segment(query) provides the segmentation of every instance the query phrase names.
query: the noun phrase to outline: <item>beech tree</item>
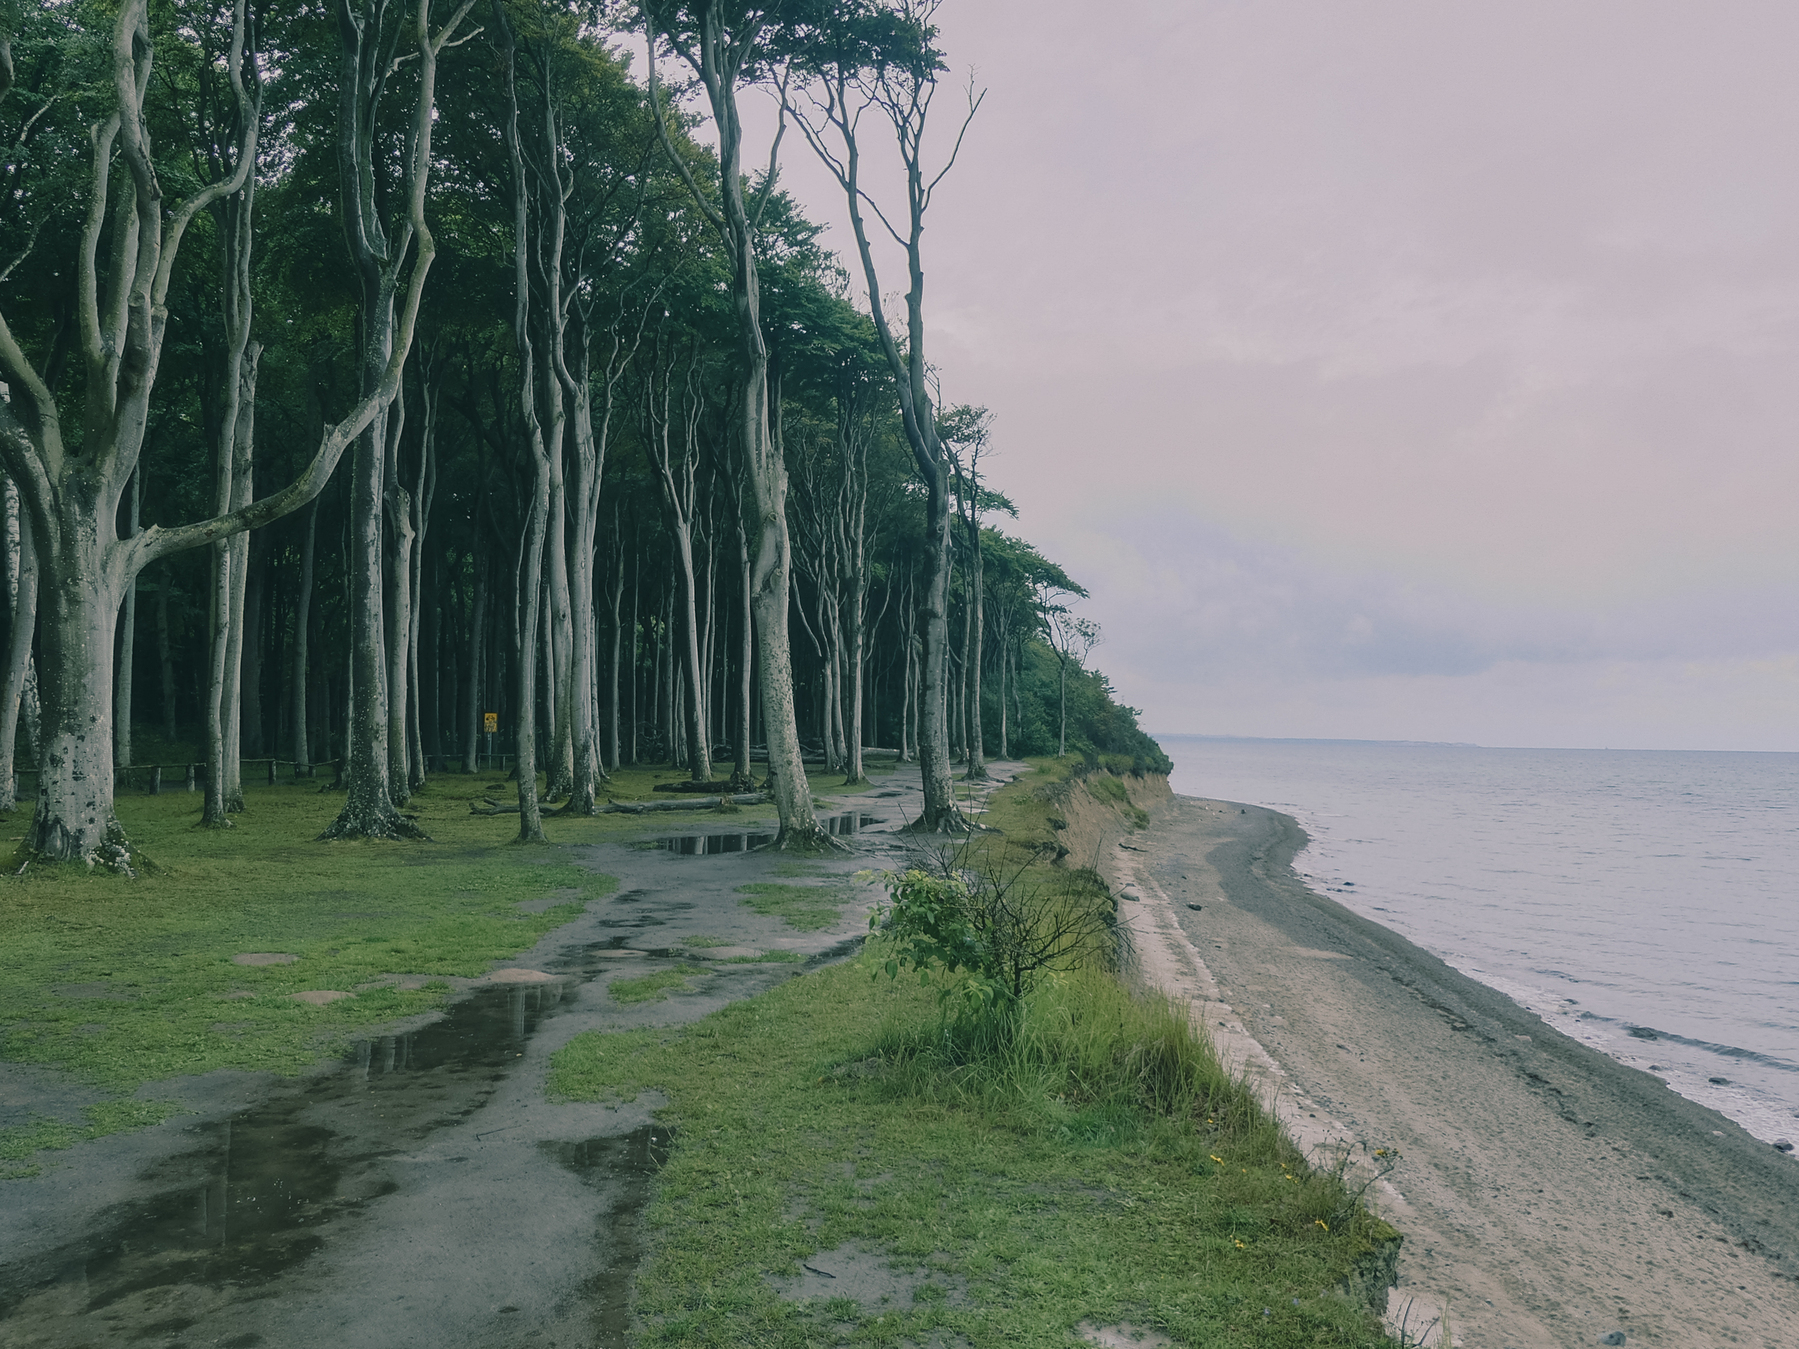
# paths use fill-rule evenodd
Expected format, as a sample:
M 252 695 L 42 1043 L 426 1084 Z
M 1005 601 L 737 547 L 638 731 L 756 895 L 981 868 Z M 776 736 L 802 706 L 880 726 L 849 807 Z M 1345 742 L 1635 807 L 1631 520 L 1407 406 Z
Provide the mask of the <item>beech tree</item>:
M 897 388 L 902 425 L 927 491 L 927 566 L 921 601 L 923 660 L 918 751 L 926 798 L 919 826 L 929 833 L 967 828 L 953 795 L 947 702 L 951 547 L 951 457 L 942 443 L 933 406 L 925 351 L 923 237 L 925 219 L 935 190 L 949 172 L 982 98 L 972 91 L 950 154 L 934 173 L 926 166 L 925 135 L 944 65 L 931 22 L 939 0 L 898 0 L 889 4 L 846 1 L 816 21 L 803 57 L 813 96 L 807 109 L 789 101 L 812 149 L 843 189 L 872 318 Z M 905 177 L 905 212 L 897 228 L 869 197 L 862 185 L 862 118 L 870 112 L 887 122 Z M 905 340 L 902 346 L 888 319 L 864 206 L 874 209 L 881 224 L 905 253 L 907 275 Z
M 384 609 L 383 515 L 389 501 L 397 522 L 410 513 L 389 458 L 397 455 L 402 420 L 387 416 L 401 388 L 426 279 L 437 251 L 424 211 L 431 166 L 437 61 L 475 1 L 464 0 L 435 34 L 431 28 L 431 0 L 415 0 L 411 29 L 416 58 L 411 124 L 398 134 L 401 152 L 390 169 L 379 133 L 381 104 L 401 63 L 392 55 L 406 28 L 406 8 L 389 0 L 337 0 L 336 13 L 340 35 L 338 149 L 341 210 L 345 240 L 360 289 L 360 386 L 365 414 L 356 426 L 351 471 L 351 530 L 355 577 L 351 592 L 350 723 L 341 767 L 348 791 L 345 806 L 323 837 L 422 837 L 422 831 L 398 813 L 390 747 L 395 728 L 390 724 L 391 645 L 404 642 L 407 628 L 396 620 L 390 629 Z M 389 199 L 401 203 L 390 218 L 382 208 Z M 410 784 L 397 783 L 402 802 Z
M 514 769 L 522 837 L 537 837 L 552 813 L 602 810 L 611 770 L 664 762 L 706 779 L 729 741 L 739 790 L 766 755 L 788 846 L 817 846 L 807 767 L 863 778 L 865 755 L 924 753 L 938 827 L 955 827 L 948 752 L 997 753 L 1151 752 L 1099 677 L 1051 647 L 1051 612 L 1079 589 L 1047 560 L 982 524 L 1004 501 L 921 355 L 917 287 L 903 322 L 857 312 L 847 273 L 768 169 L 745 182 L 734 100 L 753 79 L 779 79 L 840 18 L 893 23 L 898 10 L 819 0 L 765 6 L 666 3 L 631 20 L 689 72 L 725 133 L 715 154 L 584 10 L 560 0 L 487 0 L 478 43 L 402 0 L 347 0 L 250 19 L 226 0 L 128 1 L 118 30 L 85 35 L 82 5 L 23 10 L 0 103 L 1 452 L 8 502 L 0 696 L 0 807 L 19 773 L 35 773 L 52 847 L 131 867 L 129 843 L 111 824 L 112 791 L 152 785 L 123 767 L 132 755 L 206 788 L 201 815 L 222 821 L 272 753 L 300 774 L 335 763 L 344 809 L 329 834 L 410 837 L 401 804 L 439 770 Z M 857 96 L 910 87 L 924 28 L 900 26 L 881 41 L 908 61 L 854 66 Z M 928 431 L 941 469 L 934 496 L 915 441 Z M 251 468 L 283 491 L 255 502 Z M 920 222 L 890 213 L 902 245 Z
M 780 5 L 728 0 L 685 0 L 682 4 L 645 1 L 640 10 L 648 32 L 650 97 L 668 156 L 691 190 L 695 205 L 716 232 L 731 266 L 730 297 L 738 336 L 740 367 L 736 434 L 756 508 L 751 600 L 759 641 L 762 713 L 768 747 L 769 789 L 781 821 L 776 847 L 810 850 L 829 844 L 817 821 L 803 762 L 795 712 L 789 632 L 791 545 L 786 512 L 787 477 L 779 434 L 779 385 L 771 387 L 769 350 L 762 324 L 756 233 L 774 186 L 780 136 L 776 136 L 759 196 L 753 207 L 745 198 L 742 169 L 743 128 L 737 104 L 738 87 L 769 56 L 769 38 L 778 30 Z M 718 138 L 716 194 L 704 191 L 670 138 L 656 71 L 659 42 L 688 67 L 704 88 Z
M 279 518 L 316 497 L 350 440 L 369 425 L 397 390 L 405 347 L 390 354 L 350 413 L 326 430 L 311 463 L 287 489 L 196 523 L 119 537 L 119 501 L 138 463 L 166 327 L 169 282 L 184 234 L 198 212 L 244 189 L 254 167 L 255 119 L 244 65 L 255 61 L 243 0 L 233 8 L 225 72 L 239 111 L 241 134 L 231 171 L 169 206 L 162 183 L 180 176 L 157 157 L 146 119 L 154 52 L 146 0 L 125 0 L 118 12 L 109 49 L 108 108 L 92 132 L 85 218 L 76 250 L 73 302 L 83 376 L 80 419 L 66 437 L 62 402 L 40 359 L 30 358 L 0 312 L 0 368 L 16 393 L 0 403 L 0 457 L 29 515 L 40 577 L 39 682 L 44 724 L 38 756 L 39 801 L 24 846 L 31 855 L 130 868 L 130 846 L 114 812 L 112 712 L 113 637 L 122 594 L 140 571 L 154 561 Z M 445 35 L 430 35 L 428 0 L 420 0 L 417 25 L 420 101 L 415 125 L 416 171 L 408 202 L 421 243 L 401 322 L 407 343 L 430 255 L 422 211 L 434 62 Z

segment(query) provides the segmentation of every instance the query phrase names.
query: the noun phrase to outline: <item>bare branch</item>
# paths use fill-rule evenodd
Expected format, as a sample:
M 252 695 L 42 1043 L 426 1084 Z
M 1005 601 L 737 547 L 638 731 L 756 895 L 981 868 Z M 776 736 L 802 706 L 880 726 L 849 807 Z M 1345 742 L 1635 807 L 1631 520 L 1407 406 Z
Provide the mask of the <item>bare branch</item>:
M 984 88 L 977 96 L 973 91 L 972 72 L 969 88 L 969 108 L 960 128 L 951 154 L 943 167 L 925 188 L 924 201 L 927 208 L 935 188 L 949 172 L 956 162 L 967 131 L 987 93 Z
M 771 197 L 778 174 L 778 151 L 785 132 L 788 103 L 786 92 L 791 70 L 790 66 L 784 66 L 777 84 L 779 110 L 777 131 L 771 145 L 768 167 L 757 204 L 751 215 L 751 230 L 759 230 L 764 213 Z
M 78 307 L 83 353 L 90 366 L 98 365 L 106 359 L 99 316 L 97 246 L 105 223 L 112 145 L 119 128 L 119 115 L 116 111 L 108 120 L 89 129 L 94 158 L 88 217 L 84 225 L 78 261 Z
M 411 166 L 407 212 L 417 247 L 391 353 L 379 383 L 338 423 L 326 429 L 312 461 L 293 483 L 276 494 L 205 521 L 166 530 L 153 526 L 118 545 L 127 554 L 127 574 L 133 574 L 157 559 L 272 522 L 313 500 L 324 487 L 345 449 L 398 394 L 414 335 L 426 277 L 435 255 L 436 244 L 423 215 L 428 182 L 432 113 L 435 102 L 436 55 L 475 2 L 466 0 L 434 38 L 429 31 L 429 0 L 420 0 L 417 26 L 421 71 L 413 137 L 418 149 Z
M 165 303 L 170 277 L 186 229 L 197 212 L 218 200 L 241 191 L 255 165 L 260 127 L 261 85 L 253 52 L 248 63 L 249 80 L 245 81 L 245 55 L 247 28 L 245 0 L 235 0 L 232 39 L 226 67 L 241 121 L 235 171 L 195 193 L 171 212 L 149 295 L 151 306 L 160 310 Z
M 10 378 L 26 386 L 38 414 L 39 430 L 36 447 L 11 406 L 9 397 L 0 397 L 0 463 L 23 488 L 27 499 L 41 514 L 47 510 L 52 497 L 50 473 L 60 471 L 62 456 L 59 419 L 53 395 L 22 353 L 4 320 L 0 315 L 0 361 Z
M 725 241 L 728 250 L 731 246 L 731 239 L 724 220 L 705 198 L 685 161 L 677 151 L 668 128 L 661 97 L 655 46 L 656 32 L 649 8 L 645 5 L 645 23 L 648 52 L 648 77 L 649 97 L 655 122 L 666 156 L 676 169 L 701 213 Z
M 45 220 L 40 219 L 32 229 L 30 237 L 25 246 L 17 256 L 0 271 L 0 283 L 4 282 L 11 274 L 33 251 Z

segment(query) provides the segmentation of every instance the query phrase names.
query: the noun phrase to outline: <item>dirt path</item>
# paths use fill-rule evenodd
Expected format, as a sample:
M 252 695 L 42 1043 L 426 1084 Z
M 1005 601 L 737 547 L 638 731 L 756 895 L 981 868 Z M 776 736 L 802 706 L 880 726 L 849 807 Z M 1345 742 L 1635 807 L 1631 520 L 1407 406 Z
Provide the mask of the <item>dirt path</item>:
M 880 890 L 850 873 L 897 864 L 904 848 L 890 830 L 918 813 L 917 769 L 889 775 L 832 809 L 865 812 L 880 821 L 817 864 L 845 893 L 840 918 L 823 931 L 802 932 L 746 906 L 736 888 L 750 882 L 809 885 L 821 878 L 784 876 L 793 859 L 756 852 L 684 855 L 631 842 L 578 849 L 589 866 L 619 877 L 621 887 L 427 1023 L 361 1042 L 347 1060 L 299 1081 L 230 1072 L 157 1084 L 154 1094 L 196 1111 L 145 1131 L 98 1140 L 64 1155 L 38 1179 L 7 1182 L 0 1211 L 0 1340 L 10 1349 L 203 1345 L 352 1349 L 624 1345 L 627 1291 L 637 1257 L 633 1218 L 669 1140 L 653 1123 L 653 1099 L 619 1107 L 548 1103 L 543 1090 L 552 1053 L 583 1030 L 684 1024 L 856 947 Z M 615 982 L 678 969 L 696 970 L 664 1000 L 624 1004 L 608 991 Z M 674 819 L 665 832 L 727 834 L 748 826 L 712 817 Z
M 1106 861 L 1132 928 L 1146 978 L 1194 1001 L 1224 1052 L 1248 1073 L 1308 1150 L 1397 1148 L 1403 1159 L 1373 1197 L 1407 1237 L 1389 1319 L 1413 1332 L 1438 1325 L 1445 1305 L 1453 1341 L 1470 1349 L 1568 1349 L 1622 1331 L 1628 1344 L 1684 1349 L 1730 1346 L 1787 1349 L 1799 1344 L 1799 1163 L 1640 1073 L 1557 1034 L 1536 1017 L 1389 931 L 1306 889 L 1288 864 L 1305 837 L 1291 819 L 1259 808 L 1178 797 L 1159 812 L 1151 829 L 1114 846 Z

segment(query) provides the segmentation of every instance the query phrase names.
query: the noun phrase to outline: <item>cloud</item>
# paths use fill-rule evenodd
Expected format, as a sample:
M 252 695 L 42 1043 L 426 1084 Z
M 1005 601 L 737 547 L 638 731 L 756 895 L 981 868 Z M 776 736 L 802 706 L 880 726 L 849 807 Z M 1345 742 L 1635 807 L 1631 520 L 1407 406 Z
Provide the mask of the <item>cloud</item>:
M 1185 729 L 1554 744 L 1799 744 L 1788 659 L 1799 649 L 1799 549 L 1793 526 L 1799 465 L 1799 178 L 1786 170 L 1799 129 L 1799 87 L 1786 68 L 1799 38 L 1799 7 L 1777 0 L 1704 7 L 1682 0 L 1520 0 L 1485 8 L 1420 0 L 1224 3 L 1116 0 L 1101 32 L 1076 0 L 984 0 L 941 15 L 953 64 L 977 67 L 990 95 L 933 207 L 925 242 L 931 353 L 951 400 L 984 403 L 996 412 L 995 479 L 1022 508 L 1019 528 L 1088 584 L 1109 637 L 1100 659 L 1126 697 Z M 834 188 L 793 159 L 791 184 L 826 219 L 842 217 Z M 1187 721 L 1183 707 L 1235 722 Z
M 1507 665 L 1562 666 L 1597 663 L 1770 661 L 1799 650 L 1799 609 L 1782 586 L 1683 591 L 1606 606 L 1494 603 L 1447 580 L 1416 579 L 1388 571 L 1336 567 L 1303 550 L 1239 536 L 1200 516 L 1170 508 L 1100 512 L 1082 533 L 1067 539 L 1067 560 L 1078 575 L 1102 575 L 1108 580 L 1089 607 L 1107 629 L 1107 662 L 1129 669 L 1131 679 L 1202 684 L 1261 676 L 1271 679 L 1467 678 Z

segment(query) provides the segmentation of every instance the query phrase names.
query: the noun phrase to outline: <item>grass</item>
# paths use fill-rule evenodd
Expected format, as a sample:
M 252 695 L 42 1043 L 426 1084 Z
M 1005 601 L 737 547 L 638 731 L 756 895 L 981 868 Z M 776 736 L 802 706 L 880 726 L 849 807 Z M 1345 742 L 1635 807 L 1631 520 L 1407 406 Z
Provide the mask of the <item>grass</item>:
M 709 971 L 697 966 L 681 964 L 635 978 L 613 979 L 608 986 L 608 992 L 615 1001 L 624 1004 L 635 1004 L 664 1000 L 672 989 L 688 989 L 690 977 L 707 975 Z
M 473 816 L 470 801 L 514 799 L 517 786 L 498 773 L 436 775 L 409 805 L 433 843 L 313 842 L 342 806 L 325 769 L 317 781 L 246 784 L 247 809 L 227 831 L 198 828 L 200 798 L 171 783 L 162 795 L 123 794 L 116 809 L 136 848 L 162 870 L 134 881 L 34 862 L 23 878 L 0 879 L 0 1059 L 64 1068 L 78 1081 L 124 1099 L 147 1082 L 224 1068 L 296 1073 L 337 1052 L 360 1030 L 439 1007 L 450 993 L 447 981 L 407 990 L 374 986 L 320 1008 L 294 1003 L 286 995 L 309 989 L 357 990 L 390 974 L 471 977 L 517 954 L 611 888 L 611 881 L 569 861 L 562 848 L 516 846 L 517 815 Z M 76 1120 L 44 1118 L 0 1131 L 0 1177 L 30 1173 L 32 1153 L 154 1121 L 134 1101 L 114 1098 Z M 550 818 L 544 825 L 552 844 L 608 841 L 704 826 L 716 811 L 651 820 L 627 815 Z M 674 768 L 628 768 L 614 775 L 602 795 L 618 801 L 667 800 L 654 786 L 687 776 Z M 186 762 L 197 757 L 192 746 L 166 745 L 139 730 L 138 762 Z M 250 951 L 299 955 L 292 965 L 241 968 L 230 957 Z M 740 828 L 772 827 L 772 808 L 729 808 Z M 0 827 L 8 844 L 21 842 L 27 817 L 22 812 Z M 812 789 L 824 797 L 839 791 L 841 775 L 819 774 Z
M 562 849 L 509 845 L 518 818 L 469 815 L 468 798 L 507 787 L 499 776 L 436 778 L 411 804 L 434 843 L 312 842 L 341 806 L 342 797 L 309 784 L 252 787 L 234 829 L 198 829 L 199 797 L 185 792 L 121 796 L 117 811 L 134 840 L 162 869 L 139 879 L 40 865 L 0 886 L 0 1059 L 62 1068 L 88 1086 L 125 1099 L 147 1082 L 224 1068 L 296 1073 L 338 1051 L 359 1030 L 438 1007 L 449 993 L 448 977 L 483 975 L 496 960 L 508 960 L 612 887 L 612 881 L 572 862 Z M 144 1103 L 117 1099 L 82 1122 L 40 1120 L 0 1132 L 0 1157 L 152 1121 L 132 1112 Z M 357 995 L 316 1008 L 288 999 L 302 989 L 362 990 Z M 231 957 L 252 951 L 296 954 L 293 964 L 244 968 Z M 423 988 L 364 987 L 392 974 L 439 976 Z
M 817 931 L 829 928 L 839 921 L 845 896 L 841 888 L 824 885 L 806 885 L 759 882 L 738 887 L 737 892 L 745 896 L 743 903 L 759 915 L 780 917 L 790 927 L 799 931 Z
M 806 958 L 801 952 L 785 950 L 774 950 L 751 956 L 735 956 L 722 959 L 719 964 L 737 964 L 760 963 L 770 964 L 785 963 L 802 963 Z
M 1347 1289 L 1392 1258 L 1397 1234 L 1367 1212 L 1339 1169 L 1309 1167 L 1244 1086 L 1225 1073 L 1181 1006 L 1132 993 L 1102 969 L 1065 970 L 1041 981 L 1006 1034 L 968 1032 L 944 1021 L 935 987 L 881 973 L 887 950 L 876 940 L 858 958 L 788 982 L 679 1031 L 591 1033 L 573 1039 L 552 1061 L 551 1092 L 562 1099 L 617 1101 L 659 1091 L 677 1140 L 646 1218 L 650 1252 L 636 1284 L 640 1343 L 689 1349 L 950 1343 L 1065 1346 L 1079 1321 L 1156 1327 L 1183 1344 L 1249 1349 L 1385 1345 L 1377 1318 Z M 932 1280 L 872 1310 L 845 1296 L 809 1303 L 783 1300 L 770 1277 L 800 1275 L 802 1263 L 847 1244 Z M 1020 857 L 1068 789 L 1070 764 L 1049 762 L 996 796 L 989 820 L 1021 835 Z M 756 898 L 799 905 L 806 887 L 767 887 Z
M 910 981 L 871 980 L 873 954 L 787 983 L 679 1032 L 592 1033 L 573 1040 L 554 1059 L 551 1089 L 563 1099 L 623 1100 L 653 1089 L 666 1094 L 677 1142 L 648 1215 L 652 1252 L 637 1282 L 642 1345 L 798 1347 L 827 1341 L 894 1346 L 961 1334 L 972 1345 L 1064 1345 L 1080 1320 L 1150 1324 L 1193 1346 L 1373 1346 L 1383 1342 L 1372 1316 L 1336 1290 L 1383 1233 L 1332 1174 L 1309 1171 L 1248 1095 L 1225 1078 L 1173 1008 L 1130 997 L 1104 975 L 1064 982 L 1036 1001 L 1015 1052 L 982 1061 L 943 1054 L 933 994 Z M 848 1243 L 921 1269 L 965 1295 L 864 1311 L 842 1300 L 823 1306 L 782 1301 L 763 1273 L 798 1275 L 801 1261 Z M 839 1074 L 831 1068 L 873 1058 L 883 1071 Z M 1156 1107 L 1159 1092 L 1186 1103 L 1180 1114 Z
M 41 1168 L 35 1155 L 42 1151 L 67 1149 L 78 1143 L 129 1129 L 153 1125 L 181 1112 L 182 1108 L 172 1101 L 101 1101 L 83 1108 L 86 1123 L 78 1125 L 52 1118 L 42 1118 L 29 1125 L 0 1130 L 0 1180 L 27 1178 L 39 1174 Z

